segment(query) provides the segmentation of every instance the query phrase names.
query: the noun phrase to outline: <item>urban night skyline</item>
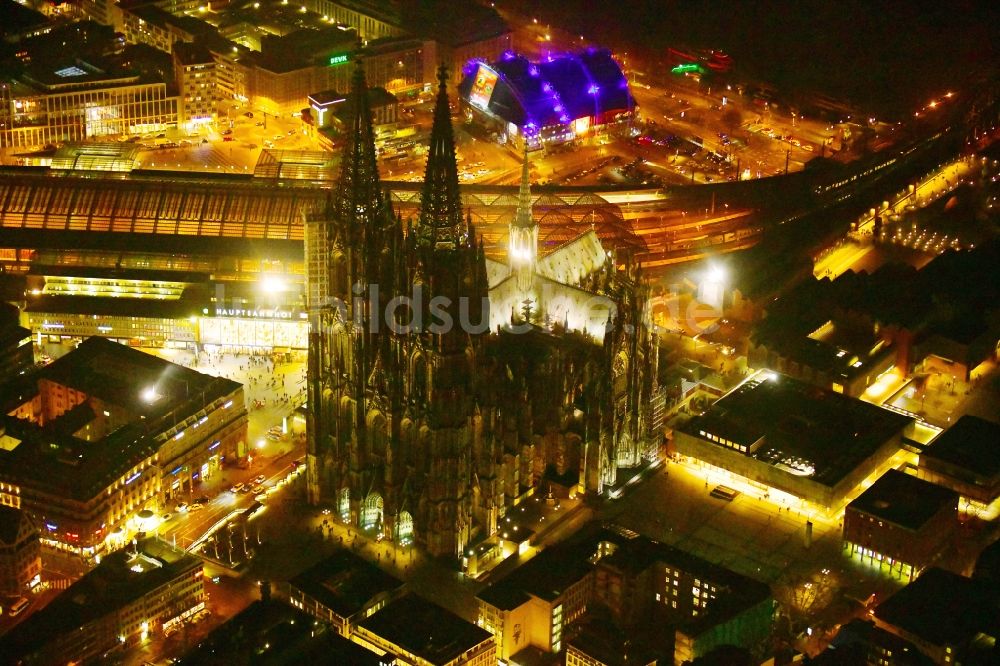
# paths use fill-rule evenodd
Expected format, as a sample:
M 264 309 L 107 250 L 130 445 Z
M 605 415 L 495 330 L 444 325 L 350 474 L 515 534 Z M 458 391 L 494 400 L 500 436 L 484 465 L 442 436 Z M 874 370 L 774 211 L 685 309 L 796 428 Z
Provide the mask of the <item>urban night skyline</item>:
M 0 0 L 0 400 L 0 662 L 12 664 L 327 664 L 439 666 L 688 666 L 996 664 L 1000 593 L 1000 151 L 999 13 L 993 3 L 759 2 L 340 0 Z

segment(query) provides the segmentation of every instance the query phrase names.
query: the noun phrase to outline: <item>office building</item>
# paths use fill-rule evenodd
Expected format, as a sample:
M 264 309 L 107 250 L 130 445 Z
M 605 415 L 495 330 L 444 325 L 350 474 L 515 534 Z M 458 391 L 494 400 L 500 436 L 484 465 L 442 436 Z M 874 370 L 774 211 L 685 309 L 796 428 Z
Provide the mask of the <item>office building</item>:
M 403 582 L 349 550 L 341 550 L 297 575 L 286 584 L 286 594 L 290 604 L 323 622 L 345 638 L 350 638 L 357 624 L 379 610 L 402 594 Z
M 354 641 L 378 654 L 397 658 L 399 662 L 416 666 L 494 666 L 497 662 L 495 643 L 489 633 L 439 606 L 409 593 L 387 605 L 381 610 L 358 624 L 353 637 Z
M 871 620 L 853 619 L 841 627 L 828 648 L 814 658 L 810 663 L 816 666 L 868 666 L 873 663 L 882 666 L 933 666 L 934 662 L 915 647 L 912 643 L 878 627 Z
M 1000 510 L 1000 434 L 1000 424 L 976 416 L 965 414 L 938 436 L 920 453 L 918 466 L 914 473 L 921 478 L 951 489 L 960 494 L 959 509 L 964 513 L 988 519 L 995 518 Z
M 1000 604 L 996 586 L 933 567 L 922 573 L 919 577 L 878 605 L 872 617 L 877 627 L 911 644 L 937 665 L 996 663 L 996 639 L 1000 631 L 997 619 L 997 610 Z
M 179 664 L 235 664 L 253 663 L 282 664 L 342 664 L 354 666 L 393 666 L 397 662 L 392 658 L 382 657 L 344 638 L 313 617 L 270 598 L 262 587 L 262 597 L 213 630 L 208 636 L 178 659 Z
M 715 402 L 704 414 L 695 417 L 674 431 L 673 445 L 678 453 L 708 468 L 730 475 L 732 483 L 792 504 L 800 500 L 825 513 L 835 514 L 856 495 L 863 480 L 873 481 L 890 467 L 901 450 L 903 433 L 914 421 L 909 417 L 768 371 L 757 373 Z
M 135 521 L 137 513 L 145 509 L 154 510 L 178 494 L 191 491 L 199 481 L 217 473 L 223 459 L 247 455 L 247 419 L 242 386 L 232 380 L 205 375 L 101 338 L 90 338 L 69 353 L 44 368 L 6 384 L 1 395 L 5 406 L 4 433 L 0 443 L 0 503 L 23 509 L 37 521 L 46 543 L 90 557 L 118 547 L 131 533 L 145 528 Z
M 95 24 L 86 22 L 66 25 L 45 35 L 29 40 L 23 47 L 25 56 L 16 67 L 11 67 L 0 80 L 0 148 L 37 148 L 65 142 L 124 137 L 164 130 L 177 124 L 177 99 L 169 82 L 156 77 L 154 64 L 146 62 L 141 54 L 124 52 L 124 47 L 111 30 Z
M 673 647 L 674 661 L 679 664 L 707 654 L 724 644 L 754 650 L 769 640 L 777 604 L 767 586 L 685 552 L 616 526 L 586 529 L 576 540 L 547 549 L 477 594 L 480 625 L 495 635 L 498 659 L 515 660 L 522 651 L 534 649 L 556 653 L 566 647 L 577 663 L 609 663 L 602 657 L 632 634 L 673 633 L 673 640 L 656 647 Z M 616 627 L 615 636 L 608 636 L 586 624 Z M 599 606 L 611 615 L 605 619 L 594 618 L 592 611 Z M 565 635 L 583 636 L 578 642 L 564 643 Z M 637 640 L 637 658 L 648 653 Z M 583 632 L 567 627 L 579 623 L 585 627 Z
M 46 664 L 101 660 L 116 650 L 145 641 L 203 610 L 206 601 L 202 563 L 199 559 L 156 539 L 138 541 L 103 558 L 98 566 L 86 574 L 47 605 L 0 639 L 0 652 L 8 664 Z
M 25 511 L 8 506 L 0 505 L 0 595 L 15 597 L 25 594 L 40 581 L 41 566 L 41 547 L 38 528 Z
M 477 594 L 479 610 L 477 623 L 493 635 L 497 645 L 497 657 L 502 660 L 509 660 L 524 649 L 536 648 L 545 652 L 557 653 L 562 650 L 564 628 L 581 618 L 594 598 L 594 568 L 589 559 L 591 543 L 582 546 L 560 545 L 544 550 L 502 579 L 488 586 Z
M 309 94 L 308 99 L 317 127 L 322 128 L 330 126 L 336 127 L 338 131 L 344 131 L 344 122 L 350 120 L 346 94 L 331 90 Z M 398 111 L 399 107 L 397 98 L 383 88 L 372 87 L 368 89 L 368 103 L 372 113 L 373 128 L 377 137 L 394 129 L 399 117 Z
M 173 60 L 178 92 L 178 121 L 190 131 L 202 124 L 215 122 L 218 117 L 218 104 L 224 100 L 218 83 L 217 60 L 209 49 L 199 44 L 180 42 L 173 45 Z
M 352 28 L 357 32 L 359 38 L 367 42 L 387 37 L 396 37 L 406 34 L 402 28 L 398 0 L 393 0 L 377 2 L 372 0 L 308 0 L 306 4 L 307 8 L 318 14 L 328 17 L 330 21 Z
M 20 314 L 16 306 L 5 303 L 0 303 L 0 377 L 10 377 L 22 374 L 30 369 L 34 364 L 34 357 L 30 330 L 19 325 Z
M 856 556 L 870 564 L 877 564 L 894 576 L 910 581 L 932 562 L 949 543 L 957 528 L 958 493 L 894 469 L 888 471 L 869 488 L 846 506 L 843 527 L 844 548 L 852 558 Z
M 666 663 L 661 652 L 644 646 L 612 626 L 591 620 L 574 632 L 574 636 L 566 641 L 565 666 L 656 666 L 661 663 Z

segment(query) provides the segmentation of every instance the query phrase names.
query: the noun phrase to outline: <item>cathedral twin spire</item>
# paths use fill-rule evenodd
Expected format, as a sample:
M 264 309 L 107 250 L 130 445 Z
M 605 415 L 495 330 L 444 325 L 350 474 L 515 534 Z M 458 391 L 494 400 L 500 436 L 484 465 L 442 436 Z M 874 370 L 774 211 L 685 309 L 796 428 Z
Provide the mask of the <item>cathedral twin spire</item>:
M 443 65 L 438 70 L 439 88 L 434 115 L 422 194 L 419 222 L 419 231 L 422 242 L 433 247 L 448 245 L 453 246 L 466 240 L 468 231 L 464 223 L 458 183 L 458 175 L 454 140 L 447 89 L 447 70 Z
M 348 100 L 350 113 L 345 126 L 346 140 L 341 156 L 340 177 L 331 199 L 331 215 L 347 227 L 349 237 L 345 241 L 355 247 L 364 242 L 361 237 L 367 230 L 381 227 L 388 213 L 377 167 L 371 112 L 364 70 L 360 58 L 356 57 L 356 64 Z
M 365 244 L 366 230 L 381 228 L 389 213 L 378 173 L 370 106 L 364 72 L 360 58 L 356 58 L 356 65 L 349 97 L 350 113 L 345 129 L 346 141 L 342 152 L 339 182 L 331 197 L 331 215 L 348 227 L 351 236 L 344 241 L 355 247 Z M 429 146 L 417 231 L 420 240 L 433 248 L 446 245 L 453 247 L 469 240 L 470 229 L 463 219 L 453 132 L 447 88 L 448 74 L 443 64 L 438 71 L 439 86 Z

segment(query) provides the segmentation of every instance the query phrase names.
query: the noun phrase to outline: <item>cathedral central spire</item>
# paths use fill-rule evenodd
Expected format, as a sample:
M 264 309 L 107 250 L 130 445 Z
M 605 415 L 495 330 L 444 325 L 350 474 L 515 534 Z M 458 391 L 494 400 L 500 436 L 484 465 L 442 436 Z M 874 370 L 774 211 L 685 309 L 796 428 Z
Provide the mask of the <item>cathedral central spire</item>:
M 511 273 L 515 275 L 519 291 L 525 293 L 531 290 L 537 266 L 538 227 L 533 218 L 530 185 L 530 173 L 528 153 L 525 149 L 517 210 L 515 216 L 509 227 L 508 262 Z
M 447 88 L 447 69 L 442 65 L 438 71 L 439 87 L 432 128 L 419 216 L 421 238 L 432 246 L 447 243 L 452 245 L 463 240 L 465 230 L 458 184 L 458 175 Z

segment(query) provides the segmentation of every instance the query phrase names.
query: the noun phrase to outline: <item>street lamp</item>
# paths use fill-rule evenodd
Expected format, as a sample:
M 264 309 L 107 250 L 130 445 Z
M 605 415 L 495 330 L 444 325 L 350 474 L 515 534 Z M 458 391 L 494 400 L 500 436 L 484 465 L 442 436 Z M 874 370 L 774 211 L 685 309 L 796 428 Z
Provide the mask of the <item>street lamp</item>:
M 152 404 L 160 397 L 154 386 L 150 386 L 142 390 L 141 397 L 145 403 Z
M 284 291 L 287 288 L 285 283 L 279 276 L 265 276 L 260 283 L 261 288 L 265 293 L 274 294 Z

